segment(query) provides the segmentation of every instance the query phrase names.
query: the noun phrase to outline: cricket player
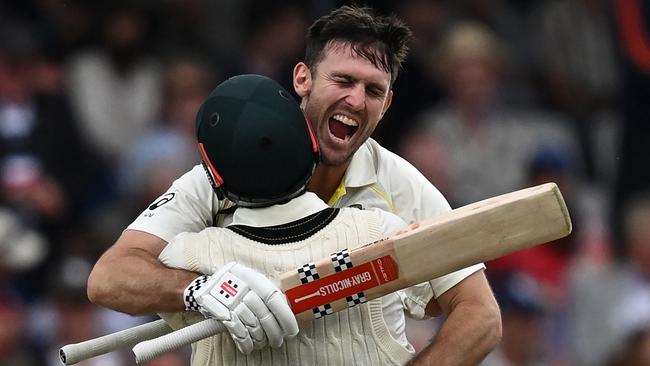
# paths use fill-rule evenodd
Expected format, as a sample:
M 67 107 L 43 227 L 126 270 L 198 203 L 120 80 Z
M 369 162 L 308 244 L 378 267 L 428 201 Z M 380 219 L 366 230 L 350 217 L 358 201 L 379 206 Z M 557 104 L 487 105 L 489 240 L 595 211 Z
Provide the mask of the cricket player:
M 409 163 L 385 149 L 369 137 L 390 105 L 393 97 L 392 86 L 407 52 L 407 44 L 411 38 L 411 32 L 399 19 L 374 15 L 369 9 L 343 6 L 316 20 L 308 31 L 305 61 L 297 64 L 293 72 L 294 88 L 301 100 L 301 108 L 312 127 L 320 149 L 320 162 L 307 186 L 307 190 L 314 193 L 333 208 L 359 204 L 365 209 L 376 208 L 391 212 L 410 224 L 449 210 L 450 206 L 438 190 Z M 232 213 L 233 201 L 225 196 L 216 194 L 206 180 L 203 166 L 197 166 L 174 182 L 168 191 L 146 209 L 96 263 L 88 282 L 88 294 L 92 301 L 119 311 L 136 314 L 184 311 L 183 291 L 197 276 L 197 272 L 169 268 L 161 264 L 158 258 L 163 249 L 179 233 L 200 231 L 209 227 L 240 223 Z M 443 286 L 422 285 L 423 295 L 415 297 L 405 296 L 400 299 L 413 317 L 419 318 L 444 314 L 445 320 L 432 342 L 410 362 L 414 364 L 458 365 L 476 365 L 496 346 L 502 333 L 499 309 L 481 267 L 469 267 L 452 275 L 453 281 L 442 280 Z M 275 218 L 265 216 L 256 225 L 276 224 Z M 303 332 L 324 332 L 328 326 L 309 328 Z M 273 180 L 271 173 L 263 182 Z M 330 253 L 328 248 L 317 255 Z M 303 263 L 304 256 L 295 260 Z M 316 346 L 305 342 L 304 347 Z
M 237 205 L 231 224 L 223 228 L 208 228 L 198 233 L 183 233 L 173 238 L 160 255 L 161 261 L 171 267 L 203 273 L 190 283 L 184 292 L 186 310 L 200 311 L 207 316 L 221 320 L 231 335 L 220 335 L 195 343 L 192 365 L 230 364 L 307 365 L 402 365 L 413 357 L 414 352 L 405 335 L 405 315 L 425 311 L 415 303 L 427 303 L 430 289 L 441 292 L 464 278 L 462 273 L 457 273 L 368 302 L 361 296 L 350 301 L 361 305 L 314 320 L 298 333 L 296 321 L 282 293 L 268 278 L 328 256 L 344 259 L 347 250 L 376 240 L 407 225 L 399 217 L 381 210 L 363 210 L 356 208 L 331 208 L 313 193 L 304 190 L 319 160 L 318 147 L 299 106 L 281 86 L 269 78 L 257 75 L 240 75 L 223 82 L 211 94 L 201 108 L 197 118 L 198 139 L 204 167 L 216 195 L 226 198 Z M 175 327 L 203 318 L 195 313 L 162 314 Z M 226 290 L 220 285 L 228 283 Z

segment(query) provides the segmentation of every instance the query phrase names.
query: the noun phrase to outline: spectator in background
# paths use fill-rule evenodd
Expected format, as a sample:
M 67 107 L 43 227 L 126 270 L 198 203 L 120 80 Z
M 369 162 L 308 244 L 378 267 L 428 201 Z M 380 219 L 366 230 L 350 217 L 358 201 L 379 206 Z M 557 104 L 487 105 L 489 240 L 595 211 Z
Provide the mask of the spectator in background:
M 304 31 L 308 26 L 308 21 L 306 17 L 304 6 L 297 2 L 286 1 L 277 3 L 273 2 L 256 4 L 257 11 L 249 13 L 248 25 L 247 29 L 249 34 L 246 40 L 241 61 L 232 74 L 262 74 L 275 80 L 288 90 L 293 90 L 293 83 L 292 74 L 287 70 L 292 70 L 293 66 L 302 58 L 305 44 Z
M 412 135 L 404 141 L 400 149 L 403 156 L 421 171 L 457 206 L 521 188 L 527 183 L 527 164 L 540 146 L 559 146 L 573 155 L 574 135 L 559 120 L 547 113 L 526 109 L 515 109 L 502 103 L 500 99 L 500 88 L 506 64 L 502 45 L 490 30 L 477 22 L 461 22 L 454 27 L 443 41 L 437 61 L 432 67 L 436 67 L 447 88 L 447 100 L 422 115 Z
M 37 33 L 45 54 L 60 61 L 74 51 L 95 41 L 97 18 L 97 2 L 90 3 L 82 0 L 66 0 L 64 5 L 58 1 L 3 1 L 0 5 L 0 24 L 10 21 L 18 21 L 22 24 L 28 25 Z
M 126 157 L 122 162 L 120 179 L 121 194 L 129 199 L 137 199 L 138 214 L 141 207 L 162 194 L 176 177 L 198 163 L 198 155 L 196 151 L 195 120 L 199 108 L 211 90 L 216 78 L 213 71 L 204 62 L 188 57 L 177 57 L 166 65 L 163 75 L 163 98 L 162 118 L 159 123 L 133 145 L 128 151 Z
M 573 364 L 577 366 L 604 366 L 623 346 L 631 335 L 650 326 L 650 196 L 644 195 L 631 200 L 625 210 L 624 223 L 625 259 L 617 262 L 602 263 L 584 262 L 573 270 L 570 291 L 570 329 L 572 333 L 569 338 L 573 355 Z
M 90 49 L 72 55 L 67 69 L 69 93 L 76 113 L 79 117 L 85 135 L 113 165 L 117 164 L 136 141 L 151 129 L 158 117 L 161 101 L 161 73 L 159 62 L 147 54 L 148 49 L 149 21 L 134 5 L 114 5 L 106 11 L 106 15 L 102 23 L 102 42 L 97 49 Z
M 212 53 L 215 47 L 226 50 L 232 58 L 240 55 L 239 51 L 232 48 L 221 48 L 206 38 L 222 38 L 224 42 L 232 42 L 240 36 L 241 30 L 231 26 L 238 20 L 241 11 L 235 12 L 234 10 L 246 3 L 246 0 L 221 0 L 217 2 L 198 0 L 173 0 L 169 1 L 151 3 L 148 15 L 152 14 L 154 19 L 156 34 L 155 38 L 157 41 L 154 45 L 164 59 L 177 57 L 179 55 L 195 52 L 200 52 L 213 57 L 217 63 L 219 57 Z M 219 9 L 218 14 L 209 10 L 211 6 Z M 226 28 L 231 34 L 225 34 L 218 30 Z M 238 3 L 233 7 L 230 3 Z
M 42 363 L 38 360 L 33 351 L 26 342 L 26 329 L 27 317 L 25 313 L 24 308 L 14 303 L 9 302 L 4 299 L 0 299 L 0 323 L 3 325 L 0 328 L 0 365 L 15 366 L 36 366 Z
M 630 335 L 624 345 L 619 352 L 617 352 L 607 366 L 645 366 L 650 365 L 650 327 L 646 327 Z
M 396 92 L 390 107 L 373 135 L 382 145 L 393 152 L 414 127 L 414 119 L 423 111 L 439 102 L 443 95 L 442 87 L 438 79 L 430 66 L 433 50 L 448 27 L 450 22 L 450 14 L 448 2 L 441 0 L 404 0 L 398 2 L 395 6 L 398 15 L 409 25 L 414 35 L 414 40 L 411 44 L 409 55 L 403 67 L 404 71 L 394 83 L 393 88 Z
M 198 153 L 196 148 L 195 119 L 200 106 L 212 89 L 215 82 L 215 72 L 202 61 L 188 56 L 171 59 L 164 68 L 163 78 L 164 82 L 162 118 L 159 123 L 129 148 L 119 166 L 118 179 L 119 199 L 94 220 L 93 231 L 97 236 L 97 240 L 104 250 L 113 242 L 120 232 L 140 211 L 142 206 L 146 206 L 165 191 L 176 178 L 199 162 Z
M 576 190 L 576 183 L 571 175 L 574 164 L 564 151 L 543 147 L 536 152 L 526 167 L 527 175 L 525 185 L 532 186 L 549 182 L 557 183 L 570 211 L 574 230 L 573 234 L 546 245 L 540 245 L 489 261 L 488 271 L 492 272 L 509 271 L 515 270 L 527 273 L 540 283 L 545 297 L 555 303 L 564 303 L 566 294 L 567 278 L 573 257 L 578 248 L 576 241 L 580 227 L 580 211 L 578 206 L 574 206 Z
M 25 273 L 41 264 L 45 258 L 48 251 L 48 244 L 44 237 L 37 232 L 25 226 L 15 214 L 7 208 L 0 206 L 0 293 L 0 297 L 6 297 L 1 294 L 10 294 L 21 301 L 26 301 L 25 291 L 30 288 L 21 277 Z
M 38 40 L 27 26 L 13 23 L 3 23 L 0 27 L 0 201 L 19 215 L 21 221 L 43 234 L 51 246 L 47 259 L 35 272 L 22 276 L 26 283 L 31 280 L 32 286 L 30 297 L 38 296 L 43 289 L 43 283 L 37 279 L 43 276 L 47 268 L 57 257 L 53 254 L 61 251 L 69 237 L 77 235 L 75 225 L 83 220 L 83 214 L 95 204 L 90 198 L 95 171 L 100 164 L 81 136 L 65 95 L 53 85 L 33 78 L 40 75 L 42 57 Z M 47 72 L 57 74 L 58 66 L 52 64 Z
M 533 78 L 532 68 L 535 51 L 535 43 L 530 42 L 530 32 L 537 32 L 535 28 L 531 26 L 531 19 L 536 9 L 536 4 L 541 0 L 454 0 L 455 12 L 466 18 L 481 22 L 490 28 L 507 48 L 508 68 L 508 74 L 507 83 L 501 87 L 502 98 L 509 102 L 521 105 L 532 105 L 537 103 L 539 96 Z
M 490 276 L 490 282 L 502 312 L 503 336 L 500 345 L 482 362 L 480 366 L 537 366 L 550 365 L 548 357 L 549 350 L 545 349 L 544 334 L 544 317 L 546 310 L 546 306 L 543 294 L 536 280 L 526 274 L 514 271 L 516 272 L 505 272 L 495 276 Z
M 42 364 L 34 353 L 31 344 L 27 342 L 27 329 L 28 319 L 22 285 L 21 275 L 30 269 L 38 265 L 43 259 L 47 250 L 45 241 L 39 234 L 22 226 L 17 218 L 11 211 L 0 207 L 0 325 L 0 365 L 23 366 L 34 366 Z
M 541 83 L 540 87 L 550 106 L 561 111 L 570 117 L 578 133 L 582 156 L 585 160 L 586 176 L 602 185 L 610 185 L 614 183 L 616 163 L 614 159 L 618 143 L 618 128 L 619 120 L 617 103 L 621 80 L 617 46 L 614 42 L 612 11 L 609 0 L 547 0 L 542 2 L 535 14 L 533 21 L 535 31 L 530 34 L 530 42 L 536 45 L 536 60 Z
M 555 148 L 543 147 L 536 152 L 527 166 L 527 185 L 532 186 L 549 182 L 557 183 L 567 204 L 573 225 L 573 234 L 550 243 L 532 247 L 491 261 L 487 263 L 487 274 L 497 276 L 510 272 L 520 272 L 529 276 L 538 284 L 540 295 L 545 299 L 546 307 L 543 318 L 543 336 L 540 347 L 552 351 L 546 359 L 558 365 L 566 364 L 569 352 L 567 348 L 568 339 L 567 318 L 569 274 L 579 256 L 586 255 L 587 248 L 580 247 L 586 234 L 583 233 L 581 196 L 578 183 L 572 173 L 575 163 L 566 152 Z
M 650 142 L 650 106 L 648 102 L 650 95 L 650 35 L 647 28 L 650 23 L 650 7 L 648 3 L 643 1 L 615 0 L 617 28 L 623 55 L 621 106 L 623 111 L 622 138 L 619 149 L 615 155 L 620 165 L 614 199 L 614 209 L 611 217 L 615 227 L 615 233 L 620 236 L 622 229 L 623 204 L 640 193 L 650 189 Z M 616 254 L 620 256 L 624 254 L 624 248 L 621 244 L 616 248 Z

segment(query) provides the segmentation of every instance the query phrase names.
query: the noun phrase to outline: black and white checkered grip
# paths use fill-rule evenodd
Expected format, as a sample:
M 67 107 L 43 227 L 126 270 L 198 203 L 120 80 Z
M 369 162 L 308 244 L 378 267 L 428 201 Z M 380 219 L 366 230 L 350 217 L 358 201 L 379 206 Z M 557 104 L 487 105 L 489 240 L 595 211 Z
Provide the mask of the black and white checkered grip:
M 194 295 L 198 289 L 199 289 L 209 280 L 210 276 L 208 275 L 203 275 L 198 277 L 189 284 L 184 291 L 184 295 L 185 311 L 199 311 L 200 307 L 196 301 Z
M 322 317 L 333 313 L 333 310 L 330 304 L 325 304 L 323 305 L 322 305 L 312 309 L 312 310 L 314 314 L 314 318 L 317 319 Z
M 352 267 L 353 265 L 347 248 L 332 254 L 331 255 L 332 264 L 335 270 L 335 272 L 339 272 Z
M 351 307 L 367 302 L 367 300 L 363 292 L 359 292 L 361 293 L 354 294 L 346 297 L 347 302 L 349 307 Z
M 297 269 L 299 280 L 304 284 L 319 279 L 319 276 L 317 272 L 316 267 L 314 263 L 307 263 Z

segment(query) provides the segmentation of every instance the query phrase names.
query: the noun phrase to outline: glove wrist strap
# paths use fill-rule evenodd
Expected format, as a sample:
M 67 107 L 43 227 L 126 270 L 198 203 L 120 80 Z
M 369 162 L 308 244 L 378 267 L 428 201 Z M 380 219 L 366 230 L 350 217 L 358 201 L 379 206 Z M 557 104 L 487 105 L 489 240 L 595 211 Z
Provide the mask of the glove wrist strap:
M 185 288 L 183 297 L 186 311 L 200 311 L 200 306 L 196 301 L 194 295 L 196 292 L 198 290 L 207 283 L 210 277 L 209 275 L 202 275 L 193 280 L 189 285 Z

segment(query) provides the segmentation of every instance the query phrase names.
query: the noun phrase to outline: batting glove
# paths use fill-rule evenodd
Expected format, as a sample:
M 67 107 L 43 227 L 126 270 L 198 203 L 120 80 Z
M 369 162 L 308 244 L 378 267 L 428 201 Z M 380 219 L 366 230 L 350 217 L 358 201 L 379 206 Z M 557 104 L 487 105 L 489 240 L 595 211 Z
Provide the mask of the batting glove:
M 186 310 L 200 311 L 204 316 L 217 319 L 222 322 L 235 342 L 238 349 L 244 354 L 248 354 L 267 345 L 278 347 L 282 345 L 285 337 L 294 337 L 298 332 L 298 323 L 287 302 L 285 295 L 265 276 L 249 268 L 231 261 L 213 275 L 206 275 L 198 277 L 186 288 L 184 297 Z

